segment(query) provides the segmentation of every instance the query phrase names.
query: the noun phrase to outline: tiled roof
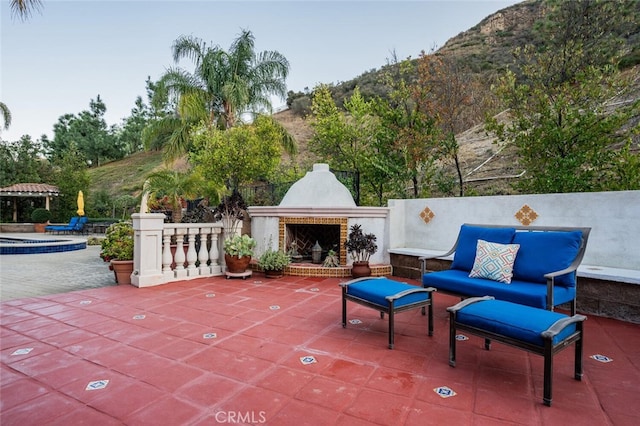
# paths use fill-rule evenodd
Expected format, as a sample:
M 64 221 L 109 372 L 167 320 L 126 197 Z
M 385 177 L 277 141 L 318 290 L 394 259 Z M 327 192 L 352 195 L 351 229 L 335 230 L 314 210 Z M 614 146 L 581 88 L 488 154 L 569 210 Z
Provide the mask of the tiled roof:
M 20 195 L 25 196 L 31 195 L 35 196 L 54 195 L 58 195 L 59 191 L 58 187 L 53 185 L 37 183 L 20 183 L 5 187 L 0 189 L 0 195 L 6 195 L 16 196 Z

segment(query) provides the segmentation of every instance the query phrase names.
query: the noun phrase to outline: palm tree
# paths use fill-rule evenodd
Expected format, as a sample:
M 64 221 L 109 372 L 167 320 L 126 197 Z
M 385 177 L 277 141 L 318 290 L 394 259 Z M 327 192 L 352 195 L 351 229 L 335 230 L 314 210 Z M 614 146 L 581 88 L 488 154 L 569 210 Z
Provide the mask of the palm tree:
M 191 129 L 203 121 L 209 126 L 217 126 L 226 130 L 236 124 L 243 113 L 271 109 L 270 94 L 286 97 L 286 87 L 285 80 L 289 71 L 289 63 L 283 55 L 276 51 L 255 52 L 255 38 L 249 30 L 243 30 L 227 52 L 218 46 L 211 47 L 197 37 L 189 36 L 181 36 L 173 43 L 173 59 L 177 63 L 182 59 L 189 59 L 196 65 L 193 74 L 178 67 L 172 68 L 162 77 L 161 81 L 173 96 L 178 98 L 178 113 L 181 120 L 180 126 Z M 187 150 L 189 141 L 179 137 L 186 133 L 176 127 L 175 122 L 170 126 L 160 121 L 155 124 L 153 129 L 147 132 L 147 139 L 160 134 L 170 134 L 168 141 L 168 151 L 172 157 Z
M 4 126 L 3 126 L 5 130 L 9 128 L 12 119 L 10 110 L 9 109 L 3 102 L 0 102 L 0 112 L 4 122 Z
M 182 218 L 182 204 L 183 200 L 188 198 L 192 199 L 198 196 L 207 195 L 214 195 L 214 200 L 219 197 L 219 190 L 210 186 L 199 174 L 192 172 L 182 172 L 168 169 L 164 169 L 157 172 L 150 174 L 144 188 L 149 192 L 151 199 L 166 196 L 172 207 L 172 215 L 174 223 L 180 223 Z M 215 194 L 210 193 L 215 192 Z
M 33 10 L 39 11 L 42 6 L 42 0 L 11 0 L 11 6 L 12 14 L 19 17 L 20 19 L 25 20 L 30 17 Z

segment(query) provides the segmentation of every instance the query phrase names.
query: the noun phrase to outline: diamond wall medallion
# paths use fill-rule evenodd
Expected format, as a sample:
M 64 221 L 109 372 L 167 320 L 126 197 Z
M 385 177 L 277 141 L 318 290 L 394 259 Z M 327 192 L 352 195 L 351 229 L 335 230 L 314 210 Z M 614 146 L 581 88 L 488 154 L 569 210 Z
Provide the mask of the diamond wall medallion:
M 516 212 L 515 217 L 522 225 L 527 226 L 536 220 L 539 216 L 532 208 L 525 204 Z
M 425 207 L 420 213 L 420 216 L 425 223 L 429 223 L 435 216 L 435 214 L 429 207 Z

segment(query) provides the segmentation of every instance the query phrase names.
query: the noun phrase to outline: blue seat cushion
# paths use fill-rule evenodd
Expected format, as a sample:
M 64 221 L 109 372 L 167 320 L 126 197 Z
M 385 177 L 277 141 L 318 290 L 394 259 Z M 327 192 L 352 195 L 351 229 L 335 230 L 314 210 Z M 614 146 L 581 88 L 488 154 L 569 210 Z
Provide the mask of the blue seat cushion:
M 465 225 L 462 225 L 459 233 L 457 246 L 451 268 L 468 272 L 472 270 L 476 254 L 477 241 L 480 239 L 490 242 L 504 244 L 510 244 L 515 234 L 515 228 L 489 228 Z
M 476 327 L 482 330 L 495 333 L 539 346 L 544 346 L 544 340 L 540 334 L 566 315 L 556 312 L 524 306 L 499 300 L 488 300 L 470 304 L 457 312 L 456 321 L 462 324 Z M 552 339 L 554 345 L 562 341 L 576 331 L 576 323 L 567 326 Z
M 516 232 L 513 240 L 513 244 L 519 244 L 520 248 L 515 260 L 512 279 L 517 280 L 546 283 L 545 274 L 567 268 L 577 256 L 581 243 L 582 235 L 580 231 L 563 232 L 557 231 L 541 232 L 531 231 Z M 554 278 L 555 283 L 561 285 L 575 287 L 575 272 Z
M 406 290 L 420 288 L 416 286 L 387 279 L 373 279 L 356 282 L 347 286 L 347 294 L 367 301 L 371 303 L 388 308 L 389 302 L 385 297 L 391 296 Z M 405 296 L 399 299 L 394 302 L 394 307 L 400 307 L 405 305 L 429 300 L 432 294 L 428 292 L 422 292 Z
M 524 281 L 515 279 L 509 284 L 481 278 L 470 278 L 466 271 L 451 270 L 441 271 L 423 274 L 422 285 L 435 287 L 440 291 L 464 295 L 470 297 L 481 297 L 487 295 L 492 296 L 497 299 L 538 308 L 547 309 L 546 297 L 547 293 L 546 284 Z M 576 294 L 575 287 L 555 286 L 553 292 L 555 305 L 566 303 L 574 300 Z

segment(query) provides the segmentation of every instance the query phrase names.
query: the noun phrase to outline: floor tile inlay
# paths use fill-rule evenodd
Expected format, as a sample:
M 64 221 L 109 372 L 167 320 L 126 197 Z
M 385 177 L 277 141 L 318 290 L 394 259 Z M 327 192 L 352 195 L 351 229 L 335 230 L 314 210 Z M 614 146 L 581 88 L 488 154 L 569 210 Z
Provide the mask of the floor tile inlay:
M 30 353 L 33 349 L 34 348 L 20 348 L 22 349 L 18 349 L 11 354 L 12 355 L 25 355 Z
M 109 380 L 97 380 L 99 381 L 95 381 L 89 382 L 85 390 L 100 390 L 106 388 L 109 382 Z
M 307 365 L 312 364 L 317 362 L 317 361 L 314 356 L 307 355 L 307 356 L 300 357 L 300 360 L 303 365 Z
M 604 363 L 612 362 L 614 360 L 604 355 L 598 354 L 596 354 L 589 357 L 597 361 Z
M 445 398 L 453 397 L 453 396 L 457 395 L 455 391 L 454 391 L 450 388 L 446 386 L 442 386 L 440 387 L 434 388 L 434 392 L 436 392 L 440 397 Z

